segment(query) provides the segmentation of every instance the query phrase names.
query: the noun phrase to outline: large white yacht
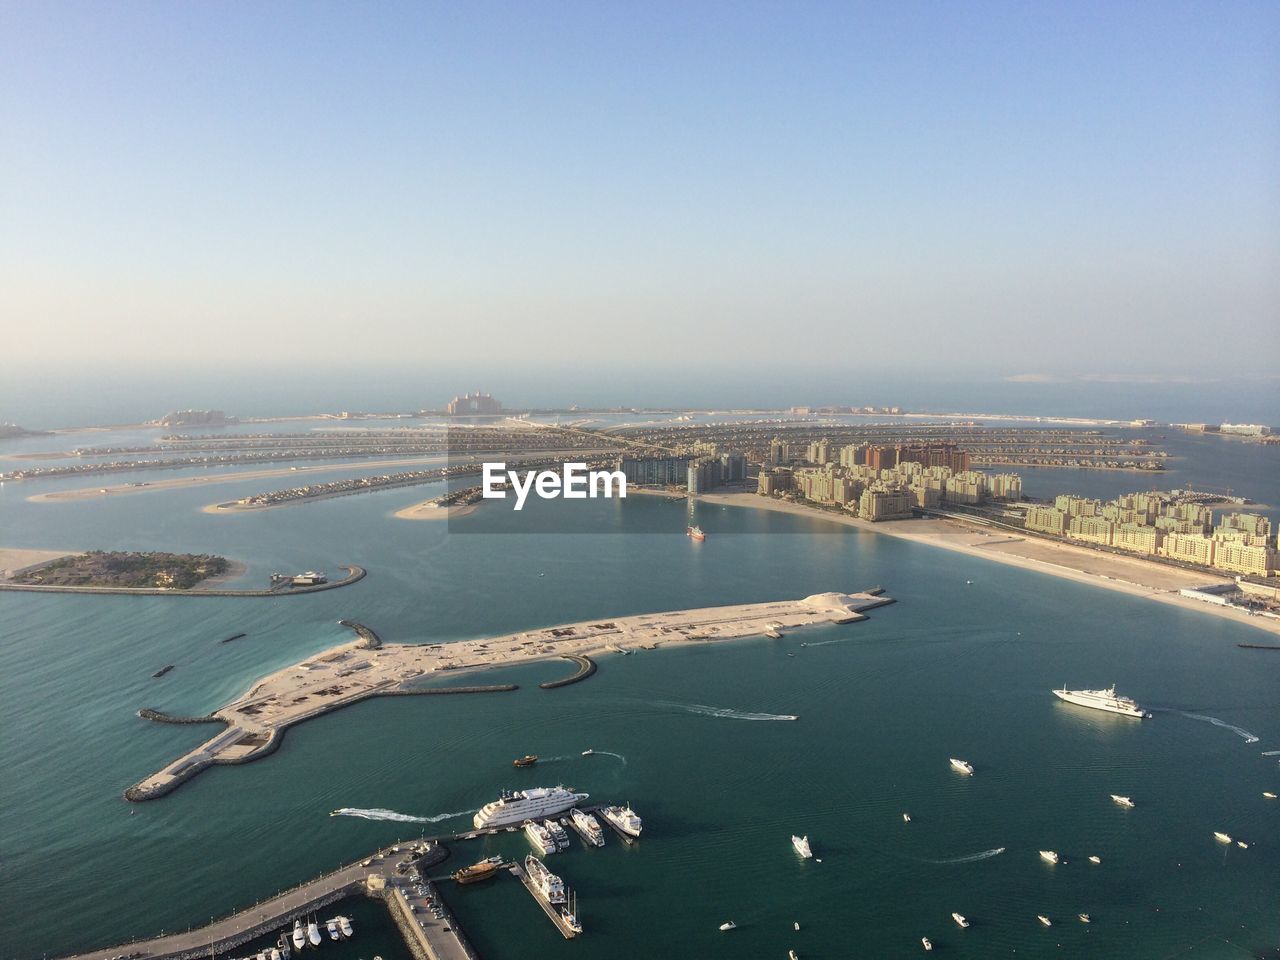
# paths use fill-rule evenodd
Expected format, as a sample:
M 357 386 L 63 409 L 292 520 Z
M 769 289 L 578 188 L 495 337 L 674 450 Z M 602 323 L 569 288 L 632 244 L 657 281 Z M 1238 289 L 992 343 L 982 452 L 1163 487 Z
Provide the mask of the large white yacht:
M 473 816 L 473 825 L 477 830 L 522 823 L 528 820 L 539 820 L 568 809 L 588 798 L 589 794 L 574 792 L 562 786 L 529 788 L 512 792 L 504 791 L 498 799 L 485 805 Z
M 797 853 L 803 858 L 807 859 L 813 857 L 809 841 L 807 835 L 802 837 L 793 835 L 791 841 Z
M 563 880 L 548 869 L 543 862 L 533 855 L 528 855 L 525 860 L 525 869 L 538 894 L 550 904 L 560 904 L 566 902 L 566 894 Z
M 547 828 L 543 825 L 531 820 L 524 824 L 524 832 L 538 853 L 545 855 L 557 852 L 558 846 Z
M 1137 718 L 1150 718 L 1151 714 L 1143 709 L 1131 698 L 1117 695 L 1114 684 L 1106 690 L 1069 690 L 1065 687 L 1053 691 L 1054 695 L 1060 699 L 1077 705 Z
M 642 829 L 642 820 L 629 805 L 625 807 L 612 806 L 604 807 L 600 813 L 614 826 L 624 834 L 634 837 L 639 837 Z
M 603 830 L 600 824 L 592 814 L 574 808 L 571 815 L 571 819 L 576 828 L 586 841 L 597 847 L 604 847 L 605 840 Z

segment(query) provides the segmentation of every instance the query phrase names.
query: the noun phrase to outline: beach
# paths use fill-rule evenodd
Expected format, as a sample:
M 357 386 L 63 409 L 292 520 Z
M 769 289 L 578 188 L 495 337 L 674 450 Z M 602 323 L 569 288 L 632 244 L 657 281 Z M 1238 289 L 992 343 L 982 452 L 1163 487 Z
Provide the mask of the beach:
M 84 551 L 64 550 L 52 550 L 9 548 L 0 548 L 0 579 L 6 579 L 30 567 L 50 562 L 59 558 L 79 553 Z
M 476 503 L 453 506 L 441 506 L 433 499 L 414 504 L 394 512 L 393 516 L 400 519 L 423 521 L 433 521 L 453 519 L 468 516 L 479 508 L 480 504 Z
M 701 494 L 697 499 L 710 504 L 761 509 L 818 519 L 1079 582 L 1231 620 L 1280 635 L 1280 621 L 1249 615 L 1243 611 L 1182 596 L 1178 590 L 1231 582 L 1227 575 L 1195 572 L 1141 559 L 1121 556 L 1078 545 L 1022 536 L 1014 533 L 948 519 L 918 519 L 872 522 L 849 515 L 751 493 Z

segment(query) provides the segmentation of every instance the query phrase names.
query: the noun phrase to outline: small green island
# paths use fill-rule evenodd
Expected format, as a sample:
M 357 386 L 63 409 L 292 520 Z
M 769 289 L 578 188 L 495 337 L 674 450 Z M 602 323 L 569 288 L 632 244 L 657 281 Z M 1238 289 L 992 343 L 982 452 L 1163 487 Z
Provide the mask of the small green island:
M 188 590 L 203 582 L 226 574 L 231 568 L 231 562 L 223 557 L 205 554 L 179 554 L 163 552 L 90 551 L 86 553 L 66 556 L 18 573 L 10 581 L 15 584 L 37 586 Z

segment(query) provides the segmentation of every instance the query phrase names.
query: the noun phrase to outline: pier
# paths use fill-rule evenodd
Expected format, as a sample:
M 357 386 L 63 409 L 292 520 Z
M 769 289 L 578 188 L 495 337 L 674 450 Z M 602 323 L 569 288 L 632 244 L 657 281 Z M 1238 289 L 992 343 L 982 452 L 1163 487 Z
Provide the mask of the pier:
M 566 939 L 572 939 L 578 933 L 570 927 L 558 910 L 543 897 L 525 871 L 518 863 L 512 863 L 509 869 L 512 875 L 516 876 Z

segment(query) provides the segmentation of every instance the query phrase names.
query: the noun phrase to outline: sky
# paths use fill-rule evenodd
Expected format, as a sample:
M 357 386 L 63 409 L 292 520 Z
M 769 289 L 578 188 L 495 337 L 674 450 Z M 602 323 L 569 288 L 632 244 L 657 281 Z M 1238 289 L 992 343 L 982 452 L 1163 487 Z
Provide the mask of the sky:
M 505 370 L 742 370 L 800 377 L 807 370 L 1023 378 L 1012 382 L 1146 382 L 1277 376 L 1280 356 L 1280 4 L 1268 3 L 570 3 L 0 2 L 0 371 L 202 370 L 293 364 L 327 368 L 454 364 L 470 372 Z

